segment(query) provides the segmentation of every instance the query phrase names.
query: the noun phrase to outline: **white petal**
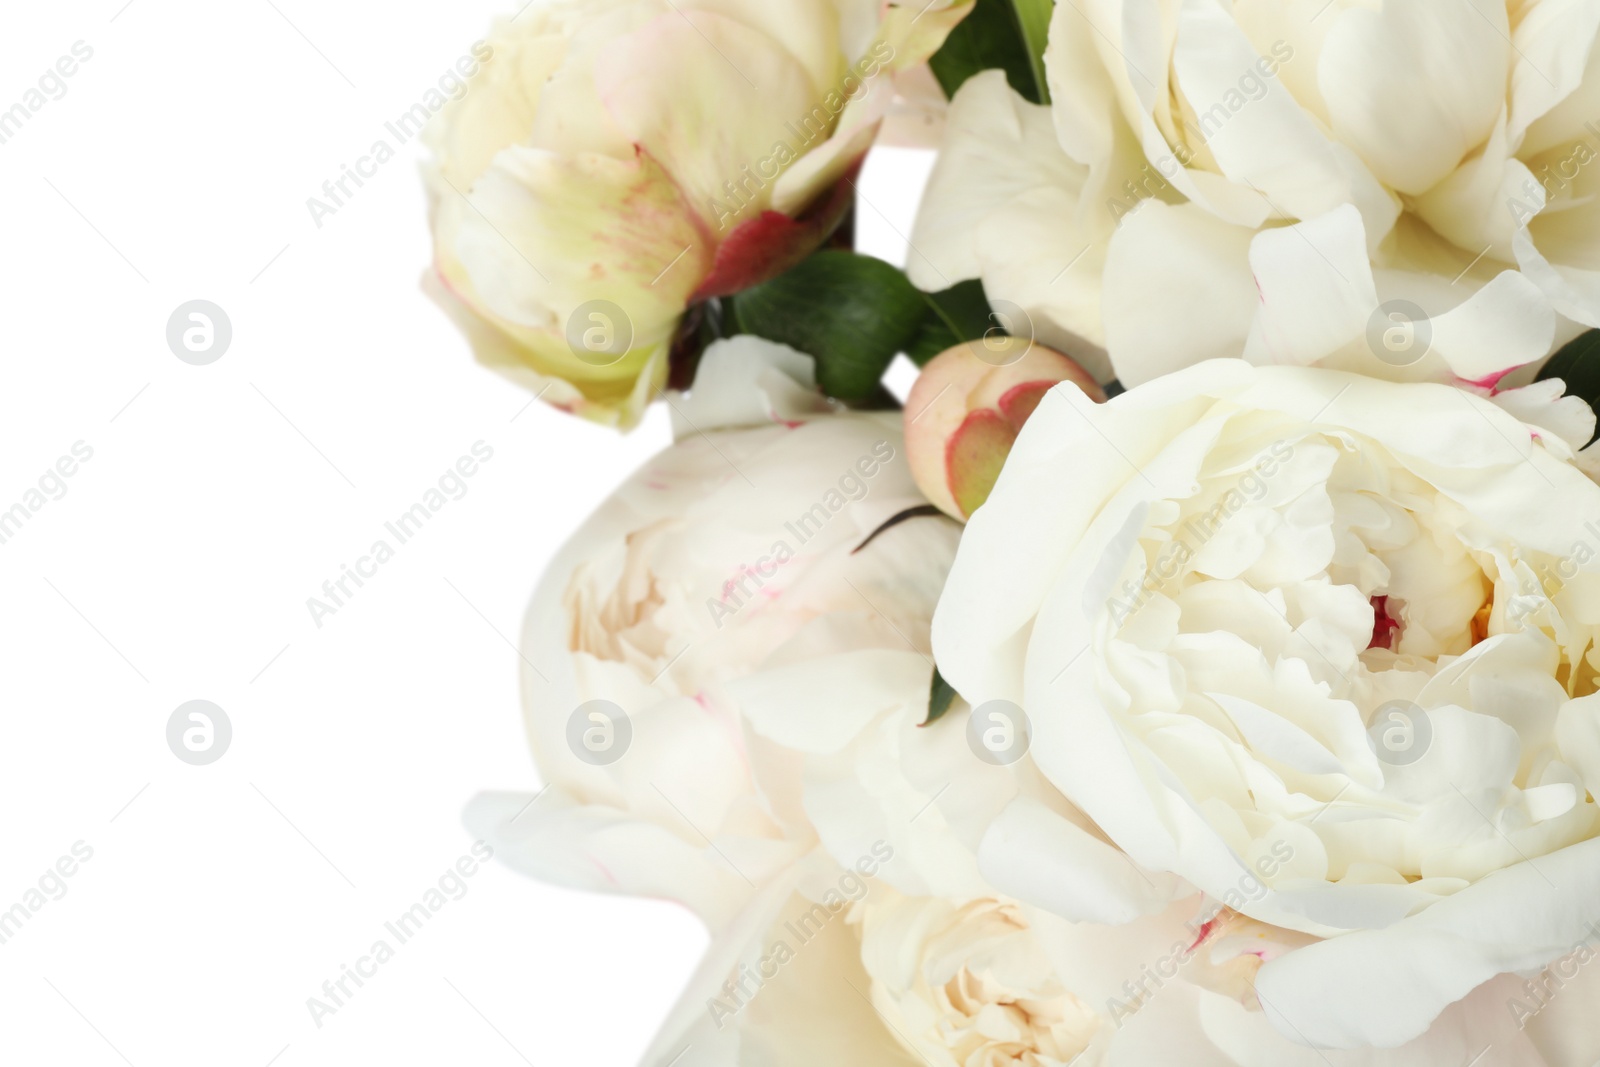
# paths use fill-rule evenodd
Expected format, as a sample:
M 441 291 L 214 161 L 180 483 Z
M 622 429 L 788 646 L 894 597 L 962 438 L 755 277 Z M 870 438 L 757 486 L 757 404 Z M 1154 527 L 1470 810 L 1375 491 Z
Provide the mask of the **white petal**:
M 1417 915 L 1382 930 L 1350 934 L 1304 948 L 1267 964 L 1256 978 L 1267 1013 L 1281 1033 L 1322 1047 L 1397 1046 L 1422 1034 L 1442 1010 L 1480 984 L 1506 971 L 1536 969 L 1571 951 L 1584 938 L 1600 938 L 1587 906 L 1600 895 L 1600 840 L 1592 840 L 1495 873 Z
M 1178 893 L 1179 883 L 1169 875 L 1141 871 L 1130 858 L 1040 802 L 1023 796 L 1012 802 L 993 823 L 978 854 L 984 874 L 999 891 L 1073 922 L 1124 924 L 1165 909 Z
M 1506 7 L 1497 0 L 1462 0 L 1466 9 L 1441 7 L 1426 0 L 1387 0 L 1381 9 L 1353 8 L 1338 13 L 1320 55 L 1319 80 L 1337 138 L 1354 147 L 1383 183 L 1404 194 L 1420 194 L 1451 172 L 1472 149 L 1486 139 L 1503 107 L 1511 53 Z
M 1264 230 L 1250 244 L 1250 267 L 1260 294 L 1260 304 L 1243 356 L 1252 362 L 1310 365 L 1364 334 L 1378 301 L 1367 254 L 1362 218 L 1355 207 L 1347 204 L 1323 216 L 1283 228 Z
M 730 682 L 727 688 L 756 732 L 798 752 L 831 753 L 846 745 L 871 719 L 900 707 L 927 691 L 933 668 L 923 656 L 908 651 L 862 650 L 764 672 Z
M 1238 357 L 1243 350 L 1259 302 L 1249 262 L 1253 230 L 1220 221 L 1195 204 L 1175 206 L 1149 199 L 1125 219 L 1112 237 L 1103 278 L 1106 345 L 1119 379 L 1130 388 L 1205 359 Z
M 691 434 L 731 428 L 798 422 L 837 410 L 816 388 L 814 358 L 790 348 L 748 334 L 713 342 L 702 355 L 691 392 L 673 403 L 674 436 L 680 439 Z

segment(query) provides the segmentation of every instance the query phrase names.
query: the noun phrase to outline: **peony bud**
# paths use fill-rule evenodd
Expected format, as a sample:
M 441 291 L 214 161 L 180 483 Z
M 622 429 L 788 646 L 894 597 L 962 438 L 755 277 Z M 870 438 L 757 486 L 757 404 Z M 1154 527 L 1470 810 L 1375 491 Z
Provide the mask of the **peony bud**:
M 1068 357 L 1020 337 L 993 337 L 953 347 L 928 362 L 907 399 L 905 437 L 913 477 L 927 498 L 947 514 L 964 521 L 988 498 L 1019 432 L 1048 389 L 1063 381 L 1072 383 L 1097 402 L 1105 402 L 1106 395 L 1088 372 Z
M 845 20 L 832 0 L 688 0 L 662 5 L 656 0 L 553 0 L 503 22 L 460 69 L 476 72 L 452 99 L 412 110 L 440 114 L 427 128 L 435 267 L 427 287 L 464 329 L 481 361 L 528 386 L 551 404 L 606 424 L 630 427 L 667 383 L 676 346 L 695 336 L 700 305 L 771 279 L 801 261 L 826 241 L 852 206 L 855 173 L 895 99 L 895 75 L 925 61 L 971 8 L 974 0 L 933 0 L 916 8 L 895 4 Z

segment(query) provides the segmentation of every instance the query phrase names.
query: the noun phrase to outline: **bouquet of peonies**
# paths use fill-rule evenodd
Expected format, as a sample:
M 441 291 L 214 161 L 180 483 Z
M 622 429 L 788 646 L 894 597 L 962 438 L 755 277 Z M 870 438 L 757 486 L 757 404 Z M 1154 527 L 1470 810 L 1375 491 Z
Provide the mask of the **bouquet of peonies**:
M 670 406 L 677 440 L 616 491 L 552 562 L 525 622 L 525 715 L 544 791 L 479 796 L 467 821 L 512 866 L 561 885 L 679 900 L 705 919 L 713 947 L 643 1062 L 652 1067 L 1395 1065 L 1591 1067 L 1600 1046 L 1600 464 L 1593 407 L 1599 391 L 1600 264 L 1600 3 L 1595 0 L 910 0 L 538 0 L 494 31 L 482 72 L 432 127 L 433 291 L 484 361 L 568 412 L 626 429 L 658 398 Z M 873 144 L 939 141 L 904 271 L 851 250 L 857 174 Z M 921 372 L 900 400 L 882 381 L 901 356 Z

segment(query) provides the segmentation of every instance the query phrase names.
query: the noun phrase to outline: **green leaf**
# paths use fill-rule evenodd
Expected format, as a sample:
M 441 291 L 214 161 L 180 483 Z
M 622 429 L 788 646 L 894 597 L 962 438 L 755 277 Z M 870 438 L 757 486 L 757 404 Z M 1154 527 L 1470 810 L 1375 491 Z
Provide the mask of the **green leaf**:
M 1579 397 L 1600 413 L 1600 330 L 1589 330 L 1560 349 L 1546 364 L 1536 378 L 1541 381 L 1558 377 L 1565 383 L 1567 395 Z
M 961 343 L 982 338 L 996 325 L 980 280 L 974 279 L 954 286 L 941 292 L 921 294 L 928 309 L 916 336 L 906 350 L 906 354 L 919 366 L 923 366 L 940 353 Z
M 943 678 L 941 673 L 935 668 L 932 679 L 928 715 L 922 726 L 931 725 L 945 715 L 953 704 L 957 694 L 953 687 Z
M 881 260 L 851 252 L 827 250 L 816 254 L 781 276 L 733 297 L 730 320 L 741 332 L 754 334 L 810 354 L 817 360 L 818 383 L 826 394 L 851 403 L 867 403 L 877 395 L 880 380 L 895 355 L 907 348 L 917 335 L 928 309 L 923 296 L 900 270 Z
M 1044 61 L 1050 23 L 1054 12 L 1056 0 L 1012 0 L 1019 27 L 1039 92 L 1039 103 L 1048 105 L 1051 101 Z
M 930 66 L 948 97 L 952 96 L 969 77 L 984 69 L 1004 69 L 1010 86 L 1029 101 L 1038 104 L 1050 103 L 1042 60 L 1053 0 L 976 0 L 974 8 L 950 34 L 941 48 L 930 60 Z

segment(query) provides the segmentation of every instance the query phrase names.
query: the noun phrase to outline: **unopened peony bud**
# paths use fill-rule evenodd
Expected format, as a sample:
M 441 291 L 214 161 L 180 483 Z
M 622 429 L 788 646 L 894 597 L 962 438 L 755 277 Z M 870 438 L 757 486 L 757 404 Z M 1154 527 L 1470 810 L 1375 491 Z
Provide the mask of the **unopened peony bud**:
M 974 0 L 935 0 L 917 5 L 853 4 L 848 18 L 833 0 L 551 0 L 503 22 L 460 68 L 467 81 L 451 99 L 411 110 L 440 112 L 427 128 L 435 267 L 427 287 L 465 330 L 481 361 L 529 387 L 547 402 L 604 424 L 631 427 L 668 381 L 674 348 L 695 334 L 699 306 L 771 279 L 802 261 L 826 241 L 851 208 L 855 174 L 896 97 L 896 74 L 922 64 L 972 8 Z
M 928 363 L 914 385 L 906 404 L 906 441 L 913 477 L 929 500 L 951 516 L 965 521 L 989 496 L 1019 431 L 1048 390 L 1062 381 L 1071 382 L 1098 403 L 1107 397 L 1087 371 L 1066 356 L 1020 337 L 998 337 L 963 344 L 947 350 Z

